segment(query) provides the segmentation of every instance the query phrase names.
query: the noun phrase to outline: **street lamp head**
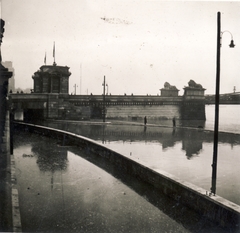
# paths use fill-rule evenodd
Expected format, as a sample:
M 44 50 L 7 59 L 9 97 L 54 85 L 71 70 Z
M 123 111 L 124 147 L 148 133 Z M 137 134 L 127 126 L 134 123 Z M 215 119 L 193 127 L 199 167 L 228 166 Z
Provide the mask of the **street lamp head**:
M 234 48 L 235 46 L 233 39 L 233 36 L 231 32 L 229 31 L 223 31 L 222 33 L 221 31 L 220 40 L 221 42 L 222 36 L 225 32 L 228 32 L 231 36 L 231 41 L 229 46 L 230 48 Z M 221 43 L 220 41 L 220 45 L 221 47 Z
M 230 48 L 234 48 L 235 46 L 234 41 L 232 39 L 231 42 L 229 46 Z

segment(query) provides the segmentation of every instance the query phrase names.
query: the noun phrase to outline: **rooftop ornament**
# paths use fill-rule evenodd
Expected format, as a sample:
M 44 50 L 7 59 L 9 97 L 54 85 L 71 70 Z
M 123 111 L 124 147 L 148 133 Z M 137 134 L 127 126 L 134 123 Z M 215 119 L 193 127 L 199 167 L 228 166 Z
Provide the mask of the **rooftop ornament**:
M 164 84 L 164 89 L 175 90 L 177 90 L 176 86 L 170 85 L 170 83 L 166 82 Z
M 202 85 L 197 83 L 193 80 L 190 80 L 188 83 L 188 88 L 202 89 L 203 89 Z

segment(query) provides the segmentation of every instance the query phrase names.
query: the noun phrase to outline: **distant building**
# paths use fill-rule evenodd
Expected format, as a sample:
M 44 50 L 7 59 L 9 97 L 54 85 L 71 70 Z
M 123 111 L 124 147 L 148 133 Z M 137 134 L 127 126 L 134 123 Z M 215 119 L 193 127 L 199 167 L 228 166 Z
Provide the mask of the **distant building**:
M 41 69 L 34 73 L 32 77 L 34 81 L 34 87 L 33 92 L 36 93 L 59 93 L 68 94 L 69 90 L 69 77 L 71 74 L 69 71 L 69 67 L 65 66 L 58 66 L 55 64 L 53 65 L 45 65 L 40 67 L 40 68 Z
M 4 61 L 6 62 L 2 62 L 2 65 L 8 69 L 8 71 L 12 72 L 12 76 L 8 81 L 8 91 L 9 93 L 11 89 L 12 92 L 15 92 L 15 74 L 12 62 L 10 61 Z

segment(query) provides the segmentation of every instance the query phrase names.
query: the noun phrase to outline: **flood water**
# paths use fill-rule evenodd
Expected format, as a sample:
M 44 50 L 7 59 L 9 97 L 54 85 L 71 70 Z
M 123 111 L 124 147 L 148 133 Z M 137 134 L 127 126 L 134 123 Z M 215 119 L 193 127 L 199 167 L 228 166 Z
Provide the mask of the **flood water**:
M 180 204 L 171 200 L 152 189 L 152 187 L 118 171 L 109 164 L 100 161 L 96 158 L 77 147 L 62 147 L 53 139 L 34 134 L 27 132 L 19 132 L 14 135 L 14 153 L 16 168 L 16 175 L 18 183 L 20 210 L 22 222 L 22 228 L 24 232 L 142 232 L 223 232 L 229 232 L 207 222 L 203 217 L 192 212 Z
M 23 232 L 212 232 L 230 232 L 229 229 L 224 230 L 208 222 L 200 216 L 154 190 L 149 186 L 132 177 L 118 171 L 110 165 L 95 158 L 78 147 L 62 147 L 53 139 L 26 132 L 19 132 L 14 135 L 14 154 L 16 165 L 16 173 L 18 184 L 20 209 Z M 91 138 L 116 151 L 121 153 L 138 162 L 144 164 L 153 169 L 162 169 L 184 180 L 197 185 L 210 191 L 211 185 L 211 169 L 213 150 L 213 131 L 214 114 L 212 113 L 214 106 L 206 106 L 207 119 L 205 122 L 193 121 L 183 122 L 177 121 L 177 128 L 173 130 L 171 121 L 158 122 L 149 120 L 147 127 L 136 123 L 108 122 L 104 124 L 92 122 L 43 122 L 47 126 L 58 128 Z M 239 176 L 240 158 L 239 154 L 240 140 L 239 120 L 233 108 L 224 106 L 220 112 L 225 113 L 220 115 L 220 130 L 231 133 L 219 133 L 219 143 L 217 183 L 217 194 L 235 203 L 240 204 L 240 180 Z M 204 128 L 195 128 L 200 125 Z
M 60 123 L 54 122 L 47 122 L 44 124 L 53 127 L 58 128 L 91 138 L 101 143 L 105 144 L 105 146 L 122 154 L 153 169 L 161 169 L 184 180 L 210 191 L 211 186 L 213 147 L 213 132 L 208 130 L 213 129 L 214 117 L 214 105 L 206 106 L 206 114 L 207 118 L 206 122 L 195 121 L 177 122 L 177 126 L 189 126 L 187 128 L 183 127 L 178 127 L 174 129 L 171 127 L 156 127 L 164 124 L 170 126 L 172 121 L 162 121 L 160 122 L 152 121 L 145 127 L 142 125 L 129 125 L 119 124 L 113 121 L 105 125 L 73 122 Z M 220 123 L 219 130 L 224 132 L 219 132 L 217 173 L 217 182 L 216 193 L 221 196 L 239 205 L 240 205 L 240 179 L 239 175 L 240 161 L 240 157 L 239 153 L 240 149 L 240 120 L 237 114 L 240 109 L 240 105 L 228 106 L 221 106 L 220 111 Z M 190 127 L 202 125 L 204 128 L 188 128 Z

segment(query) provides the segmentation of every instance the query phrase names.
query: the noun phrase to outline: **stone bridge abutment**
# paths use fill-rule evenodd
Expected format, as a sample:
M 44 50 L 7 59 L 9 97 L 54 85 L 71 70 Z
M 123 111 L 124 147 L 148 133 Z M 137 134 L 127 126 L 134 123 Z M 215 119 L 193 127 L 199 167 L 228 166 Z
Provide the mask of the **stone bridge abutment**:
M 186 98 L 182 96 L 171 97 L 153 96 L 125 96 L 109 95 L 105 96 L 104 101 L 102 95 L 71 95 L 51 93 L 35 94 L 36 93 L 26 94 L 22 93 L 20 94 L 10 94 L 12 104 L 12 108 L 16 111 L 22 111 L 24 114 L 24 120 L 27 121 L 42 119 L 56 119 L 75 120 L 102 119 L 104 113 L 106 119 L 119 119 L 136 120 L 143 119 L 145 116 L 149 119 L 172 119 L 174 116 L 176 119 L 187 120 L 191 119 L 194 120 L 205 120 L 205 102 L 203 98 Z

